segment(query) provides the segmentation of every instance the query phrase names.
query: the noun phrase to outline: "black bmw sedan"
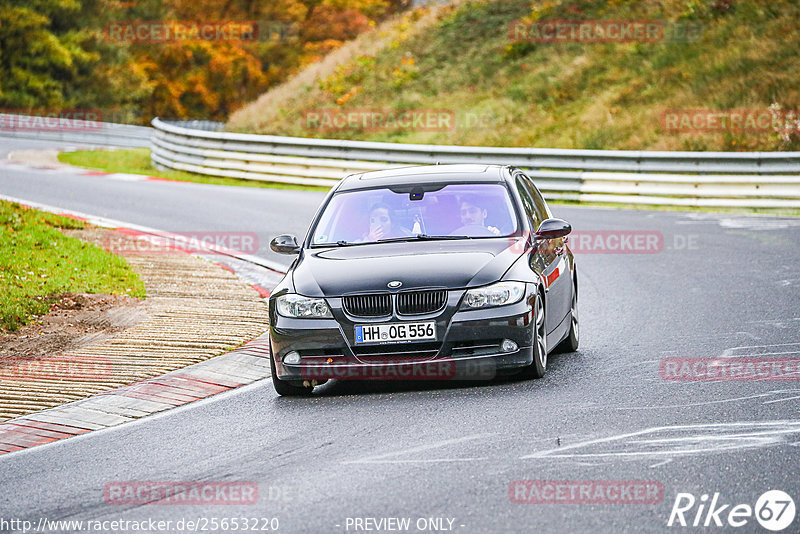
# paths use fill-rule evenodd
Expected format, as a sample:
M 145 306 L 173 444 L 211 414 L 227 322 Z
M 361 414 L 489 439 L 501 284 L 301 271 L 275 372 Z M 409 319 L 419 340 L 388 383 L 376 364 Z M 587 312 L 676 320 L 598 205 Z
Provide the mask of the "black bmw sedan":
M 344 178 L 325 198 L 302 245 L 290 235 L 277 236 L 270 244 L 273 251 L 298 256 L 269 299 L 272 378 L 276 391 L 282 395 L 304 395 L 329 379 L 356 380 L 487 380 L 499 373 L 519 373 L 537 379 L 545 374 L 548 356 L 553 350 L 574 351 L 578 346 L 577 276 L 573 255 L 568 246 L 569 223 L 555 218 L 531 178 L 515 167 L 488 165 L 435 165 L 362 173 Z

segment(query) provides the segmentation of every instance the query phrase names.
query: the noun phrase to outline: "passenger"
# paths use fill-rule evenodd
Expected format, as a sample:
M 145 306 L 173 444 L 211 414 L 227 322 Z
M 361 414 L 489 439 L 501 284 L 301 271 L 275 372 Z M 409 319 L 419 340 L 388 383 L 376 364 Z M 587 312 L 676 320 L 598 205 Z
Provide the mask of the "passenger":
M 372 206 L 369 213 L 369 232 L 361 238 L 363 242 L 373 242 L 382 239 L 408 236 L 409 232 L 400 227 L 393 224 L 391 217 L 391 209 L 386 203 L 377 203 Z

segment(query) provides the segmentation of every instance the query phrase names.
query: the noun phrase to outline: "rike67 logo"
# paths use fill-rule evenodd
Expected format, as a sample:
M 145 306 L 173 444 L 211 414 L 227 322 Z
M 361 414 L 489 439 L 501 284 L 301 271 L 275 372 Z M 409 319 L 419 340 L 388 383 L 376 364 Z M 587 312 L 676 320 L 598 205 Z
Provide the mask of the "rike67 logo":
M 677 493 L 667 524 L 668 527 L 678 526 L 687 527 L 740 527 L 749 525 L 748 531 L 753 531 L 753 518 L 765 529 L 775 532 L 782 531 L 794 523 L 796 512 L 795 504 L 791 496 L 780 490 L 771 490 L 762 494 L 757 500 L 754 507 L 749 504 L 737 504 L 725 503 L 718 492 L 713 494 L 710 500 L 708 494 L 702 494 L 698 500 L 692 493 Z M 796 528 L 791 532 L 797 532 Z

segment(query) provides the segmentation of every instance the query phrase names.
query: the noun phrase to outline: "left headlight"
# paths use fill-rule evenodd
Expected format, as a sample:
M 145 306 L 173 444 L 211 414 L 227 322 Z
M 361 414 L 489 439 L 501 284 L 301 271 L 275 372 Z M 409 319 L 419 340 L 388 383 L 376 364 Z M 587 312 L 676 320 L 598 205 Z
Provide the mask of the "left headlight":
M 491 285 L 469 290 L 465 294 L 462 304 L 461 309 L 475 309 L 513 304 L 518 302 L 525 296 L 525 284 L 521 282 L 500 282 Z
M 281 316 L 292 318 L 332 318 L 329 308 L 325 300 L 321 298 L 312 298 L 294 294 L 287 294 L 281 296 L 276 299 L 277 311 Z

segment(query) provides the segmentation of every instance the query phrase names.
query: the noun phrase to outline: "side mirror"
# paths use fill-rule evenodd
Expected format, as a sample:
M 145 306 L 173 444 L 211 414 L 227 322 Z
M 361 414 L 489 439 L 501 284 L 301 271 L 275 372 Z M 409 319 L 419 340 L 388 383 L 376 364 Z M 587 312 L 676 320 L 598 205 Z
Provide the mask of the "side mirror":
M 539 228 L 534 235 L 537 240 L 548 239 L 554 239 L 564 237 L 571 233 L 572 229 L 571 225 L 567 221 L 556 218 L 551 218 L 542 222 Z
M 301 247 L 298 245 L 296 237 L 292 235 L 281 235 L 274 238 L 270 243 L 270 248 L 275 252 L 281 254 L 299 254 Z

